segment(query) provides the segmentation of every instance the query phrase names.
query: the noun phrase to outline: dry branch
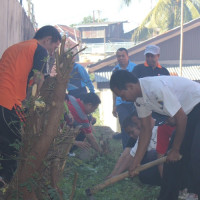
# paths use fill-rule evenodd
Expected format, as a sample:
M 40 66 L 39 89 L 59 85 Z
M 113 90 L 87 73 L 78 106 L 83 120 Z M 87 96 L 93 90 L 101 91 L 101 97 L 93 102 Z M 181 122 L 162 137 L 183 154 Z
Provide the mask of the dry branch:
M 72 192 L 70 196 L 70 200 L 73 200 L 74 194 L 76 189 L 76 185 L 78 177 L 78 173 L 76 172 L 75 171 L 73 184 L 72 191 Z

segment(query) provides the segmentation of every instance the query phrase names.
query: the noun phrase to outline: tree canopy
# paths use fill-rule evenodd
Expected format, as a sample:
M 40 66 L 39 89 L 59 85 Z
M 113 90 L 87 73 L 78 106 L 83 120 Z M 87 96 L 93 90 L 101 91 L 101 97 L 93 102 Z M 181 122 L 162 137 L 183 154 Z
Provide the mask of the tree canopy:
M 157 4 L 154 8 L 147 16 L 141 24 L 135 31 L 132 37 L 132 41 L 133 40 L 138 43 L 138 42 L 143 41 L 157 34 L 159 34 L 163 33 L 180 25 L 181 9 L 181 1 L 179 0 L 159 0 Z M 200 17 L 200 1 L 198 0 L 184 0 L 184 23 Z M 130 4 L 131 0 L 123 0 L 126 5 Z
M 104 19 L 100 18 L 101 19 L 95 19 L 95 18 L 91 16 L 86 16 L 88 17 L 84 17 L 82 22 L 80 23 L 82 24 L 95 23 L 93 22 L 97 23 L 100 22 L 98 23 L 103 22 L 107 21 L 107 18 L 102 18 Z

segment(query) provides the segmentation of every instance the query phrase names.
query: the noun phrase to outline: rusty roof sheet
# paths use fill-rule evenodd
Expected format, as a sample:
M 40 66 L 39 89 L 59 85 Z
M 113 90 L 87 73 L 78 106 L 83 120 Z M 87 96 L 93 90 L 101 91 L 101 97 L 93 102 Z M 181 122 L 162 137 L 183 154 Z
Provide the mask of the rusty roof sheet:
M 200 81 L 200 65 L 198 65 L 190 66 L 192 65 L 182 66 L 182 77 L 188 78 L 188 79 L 196 81 Z M 103 84 L 104 86 L 106 82 L 107 83 L 108 83 L 112 74 L 112 70 L 108 71 L 105 71 L 95 72 L 95 81 L 98 83 L 105 83 Z M 163 66 L 167 68 L 171 75 L 176 75 L 180 76 L 181 75 L 179 66 Z

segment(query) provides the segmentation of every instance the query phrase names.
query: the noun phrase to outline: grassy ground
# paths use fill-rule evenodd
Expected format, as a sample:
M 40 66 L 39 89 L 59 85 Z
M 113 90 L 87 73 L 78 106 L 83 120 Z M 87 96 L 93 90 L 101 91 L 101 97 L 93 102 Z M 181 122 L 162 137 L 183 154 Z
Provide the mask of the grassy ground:
M 64 192 L 64 196 L 66 200 L 70 199 L 74 177 L 75 172 L 79 173 L 74 196 L 74 200 L 84 200 L 91 199 L 86 196 L 85 191 L 87 188 L 91 188 L 96 185 L 103 182 L 106 176 L 110 173 L 114 166 L 122 150 L 121 142 L 119 140 L 115 140 L 111 139 L 111 130 L 109 134 L 109 127 L 97 127 L 95 135 L 98 139 L 104 137 L 104 140 L 109 137 L 109 151 L 106 155 L 100 156 L 96 154 L 93 150 L 88 159 L 88 157 L 83 161 L 77 157 L 82 153 L 78 150 L 75 157 L 69 157 L 66 166 L 63 179 L 61 183 L 61 186 Z M 152 187 L 147 185 L 143 185 L 136 176 L 133 180 L 128 178 L 108 187 L 103 190 L 98 192 L 93 196 L 95 200 L 155 200 L 157 196 L 159 191 L 159 187 Z

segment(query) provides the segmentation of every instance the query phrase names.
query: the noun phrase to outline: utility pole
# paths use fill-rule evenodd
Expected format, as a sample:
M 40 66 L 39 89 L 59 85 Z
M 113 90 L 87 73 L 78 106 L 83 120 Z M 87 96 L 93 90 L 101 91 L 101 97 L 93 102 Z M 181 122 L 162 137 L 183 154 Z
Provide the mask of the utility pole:
M 93 10 L 93 24 L 95 21 L 95 10 Z
M 28 16 L 30 19 L 31 15 L 31 5 L 29 4 L 31 4 L 30 0 L 27 1 L 28 5 Z
M 181 17 L 180 32 L 180 60 L 179 64 L 180 70 L 180 76 L 182 76 L 182 66 L 183 52 L 183 23 L 184 9 L 183 10 L 184 6 L 184 0 L 181 0 Z
M 97 10 L 98 14 L 98 24 L 100 21 L 100 10 Z

